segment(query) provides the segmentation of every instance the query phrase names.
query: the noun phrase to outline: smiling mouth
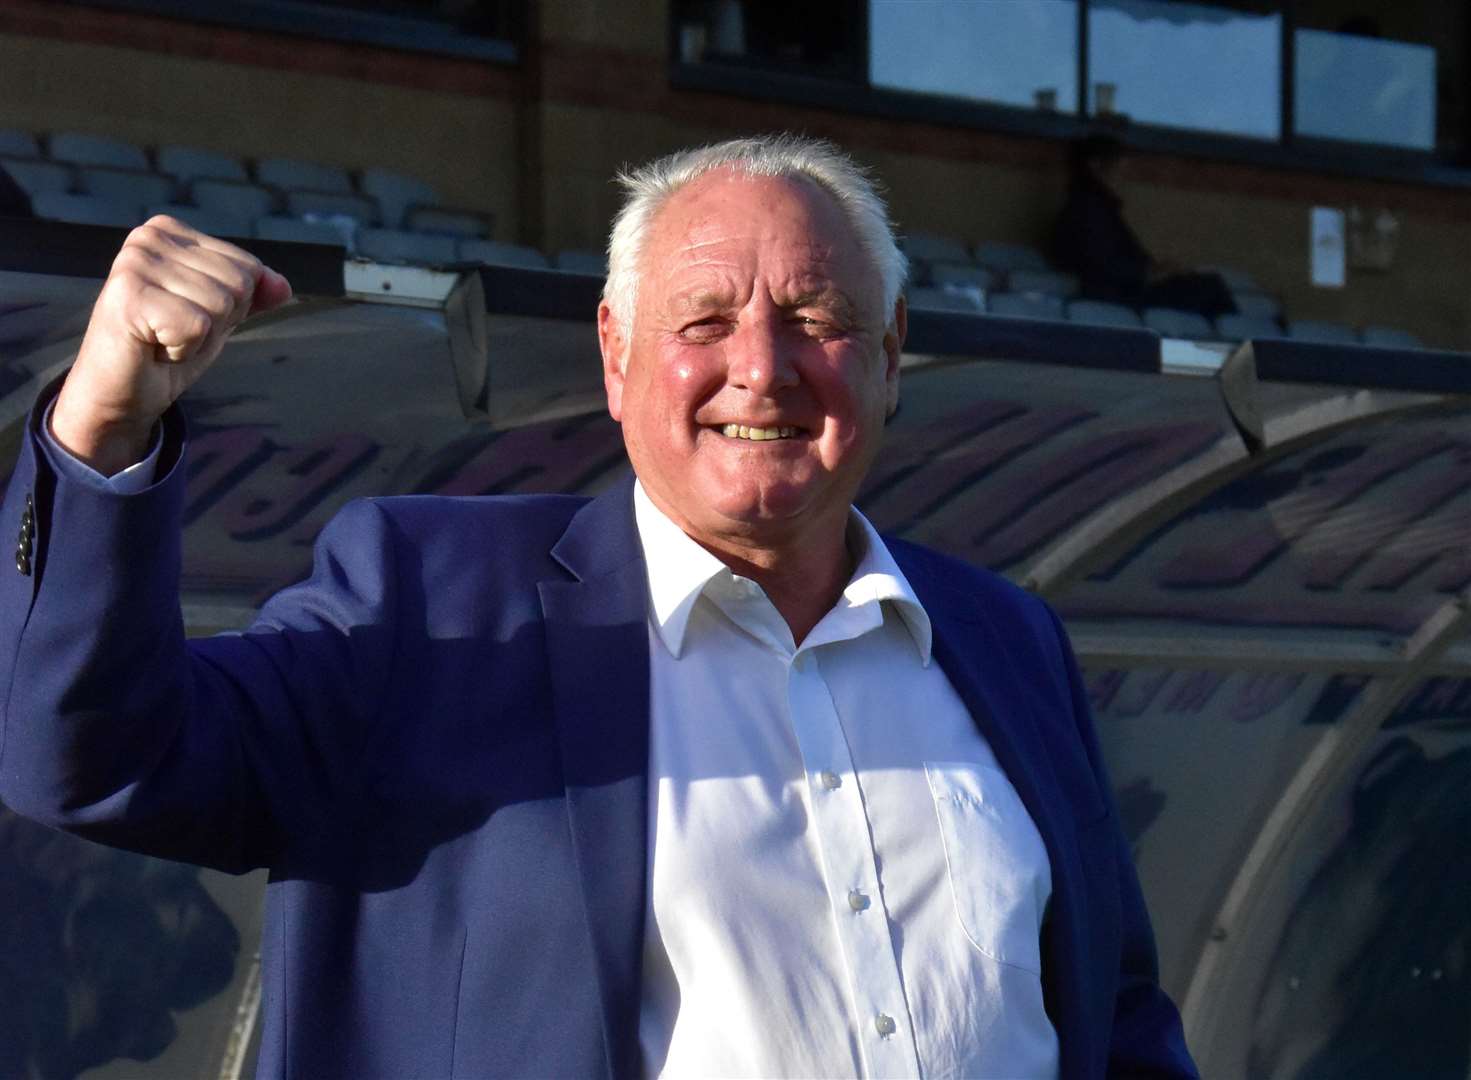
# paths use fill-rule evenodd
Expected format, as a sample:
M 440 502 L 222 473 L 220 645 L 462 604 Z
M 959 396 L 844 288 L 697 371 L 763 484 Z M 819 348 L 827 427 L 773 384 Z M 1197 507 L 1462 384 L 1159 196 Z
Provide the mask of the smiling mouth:
M 793 438 L 800 434 L 800 429 L 792 426 L 768 427 L 757 427 L 730 423 L 717 428 L 725 437 L 754 441 L 768 441 Z

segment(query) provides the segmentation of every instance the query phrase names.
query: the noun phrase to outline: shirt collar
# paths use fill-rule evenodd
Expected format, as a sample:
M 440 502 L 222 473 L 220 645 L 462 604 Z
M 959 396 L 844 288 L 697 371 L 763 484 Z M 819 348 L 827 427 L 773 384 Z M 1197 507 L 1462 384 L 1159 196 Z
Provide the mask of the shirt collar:
M 727 566 L 687 535 L 650 500 L 639 481 L 634 482 L 635 520 L 647 566 L 652 616 L 661 639 L 673 658 L 681 657 L 691 611 L 709 583 L 720 577 L 734 577 Z M 909 632 L 924 666 L 931 660 L 932 628 L 928 615 L 875 528 L 856 508 L 852 508 L 848 528 L 848 543 L 859 555 L 857 566 L 838 603 L 852 608 L 888 602 L 895 608 Z

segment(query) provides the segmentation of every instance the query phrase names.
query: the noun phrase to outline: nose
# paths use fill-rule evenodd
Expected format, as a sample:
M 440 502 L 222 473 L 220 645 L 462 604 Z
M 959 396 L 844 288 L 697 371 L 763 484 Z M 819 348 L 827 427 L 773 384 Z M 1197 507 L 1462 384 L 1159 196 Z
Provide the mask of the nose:
M 767 317 L 743 320 L 727 340 L 728 379 L 730 384 L 762 396 L 772 397 L 778 390 L 797 385 L 799 378 L 790 342 L 785 341 L 780 320 Z

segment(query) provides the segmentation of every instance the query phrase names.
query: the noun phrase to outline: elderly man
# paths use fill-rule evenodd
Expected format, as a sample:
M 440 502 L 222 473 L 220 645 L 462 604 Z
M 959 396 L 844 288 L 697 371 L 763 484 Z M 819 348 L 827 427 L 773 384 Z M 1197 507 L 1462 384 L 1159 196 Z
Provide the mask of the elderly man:
M 264 1076 L 945 1075 L 980 1077 L 1194 1075 L 1174 1009 L 1157 986 L 1152 937 L 1109 794 L 1075 667 L 1058 624 L 1042 604 L 983 571 L 878 535 L 850 505 L 898 399 L 904 269 L 880 197 L 853 163 L 829 144 L 778 136 L 682 152 L 627 175 L 598 322 L 609 411 L 621 424 L 637 480 L 598 498 L 380 499 L 350 505 L 321 535 L 313 577 L 269 602 L 246 634 L 185 643 L 176 587 L 185 437 L 172 402 L 208 366 L 237 322 L 290 296 L 287 282 L 239 250 L 161 218 L 134 232 L 117 258 L 70 376 L 33 420 L 4 506 L 29 539 L 0 596 L 7 664 L 0 794 L 14 808 L 94 839 L 234 870 L 268 866 Z

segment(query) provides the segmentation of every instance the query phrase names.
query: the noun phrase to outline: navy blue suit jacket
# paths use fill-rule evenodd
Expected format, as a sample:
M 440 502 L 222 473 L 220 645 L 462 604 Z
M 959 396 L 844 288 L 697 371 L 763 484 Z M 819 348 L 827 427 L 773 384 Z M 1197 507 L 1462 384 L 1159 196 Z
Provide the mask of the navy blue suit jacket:
M 183 486 L 179 424 L 167 425 L 168 475 L 138 496 L 114 497 L 58 476 L 32 422 L 0 514 L 17 524 L 30 497 L 35 531 L 30 574 L 0 574 L 0 668 L 5 696 L 0 739 L 0 799 L 17 811 L 98 841 L 233 871 L 269 867 L 262 1075 L 306 1077 L 636 1076 L 646 862 L 648 714 L 647 585 L 627 483 L 602 497 L 392 498 L 351 503 L 321 534 L 312 578 L 270 601 L 247 633 L 185 642 L 177 598 Z M 1054 893 L 1042 940 L 1046 1005 L 1059 1033 L 1064 1077 L 1194 1075 L 1173 1007 L 1157 986 L 1153 939 L 1099 757 L 1080 681 L 1062 631 L 1045 605 L 988 573 L 897 540 L 892 550 L 934 622 L 936 656 L 1035 819 L 1051 858 Z

